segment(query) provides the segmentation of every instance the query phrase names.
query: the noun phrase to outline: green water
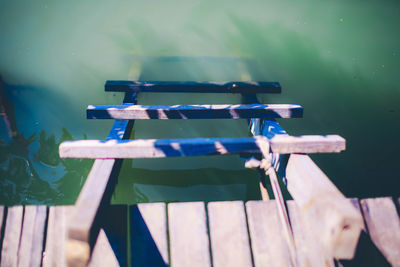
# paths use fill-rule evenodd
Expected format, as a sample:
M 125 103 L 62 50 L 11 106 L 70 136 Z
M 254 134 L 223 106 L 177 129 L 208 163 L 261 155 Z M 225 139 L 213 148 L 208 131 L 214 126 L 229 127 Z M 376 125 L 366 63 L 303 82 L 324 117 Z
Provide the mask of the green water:
M 35 203 L 60 204 L 73 203 L 91 167 L 91 160 L 62 160 L 57 157 L 59 143 L 63 140 L 80 139 L 104 139 L 112 125 L 112 121 L 86 121 L 85 109 L 88 104 L 116 104 L 122 102 L 122 95 L 104 92 L 104 80 L 112 79 L 228 81 L 233 80 L 279 81 L 283 88 L 282 95 L 260 95 L 262 103 L 295 103 L 305 106 L 304 118 L 279 121 L 290 134 L 341 134 L 347 141 L 347 150 L 341 154 L 315 155 L 311 156 L 345 195 L 353 197 L 398 196 L 400 184 L 397 165 L 400 143 L 397 138 L 400 128 L 400 36 L 397 32 L 400 24 L 400 3 L 395 1 L 182 1 L 50 1 L 0 0 L 0 74 L 2 78 L 1 105 L 8 117 L 1 116 L 0 129 L 0 204 Z M 170 201 L 252 199 L 259 198 L 256 173 L 243 167 L 241 160 L 237 156 L 217 157 L 125 160 L 113 199 L 114 204 L 154 201 Z M 139 138 L 249 136 L 245 120 L 197 121 L 136 121 L 133 136 Z M 240 103 L 240 97 L 231 95 L 177 95 L 141 94 L 138 103 L 148 104 L 197 103 Z

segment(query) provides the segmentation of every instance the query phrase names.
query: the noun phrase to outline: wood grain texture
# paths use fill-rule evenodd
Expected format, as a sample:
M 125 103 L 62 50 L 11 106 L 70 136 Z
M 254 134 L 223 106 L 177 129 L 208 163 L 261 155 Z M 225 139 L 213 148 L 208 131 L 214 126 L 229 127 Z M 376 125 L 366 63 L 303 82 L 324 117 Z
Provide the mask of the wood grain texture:
M 258 118 L 295 118 L 302 117 L 303 109 L 300 105 L 280 104 L 273 104 L 269 105 L 261 104 L 241 104 L 239 105 L 89 105 L 87 108 L 87 119 L 116 119 L 120 120 L 155 119 L 235 119 Z
M 192 92 L 211 93 L 240 93 L 244 94 L 267 93 L 281 93 L 281 85 L 277 82 L 229 82 L 225 83 L 211 82 L 191 82 L 169 81 L 162 82 L 160 81 L 148 81 L 144 82 L 134 81 L 107 81 L 105 85 L 105 91 L 132 92 L 184 92 L 188 93 Z
M 287 201 L 288 212 L 290 217 L 291 224 L 295 241 L 296 246 L 297 266 L 334 266 L 333 258 L 328 254 L 327 254 L 322 245 L 318 233 L 315 232 L 313 226 L 308 219 L 304 217 L 304 215 L 294 201 Z
M 90 239 L 97 238 L 94 236 L 90 236 L 92 230 L 98 230 L 91 228 L 95 226 L 95 219 L 99 212 L 100 206 L 107 192 L 107 187 L 112 185 L 113 181 L 110 176 L 117 177 L 122 160 L 107 159 L 105 160 L 96 160 L 77 199 L 73 213 L 71 217 L 68 233 L 68 261 L 78 265 L 85 264 L 89 257 L 89 250 L 88 250 Z M 116 120 L 106 140 L 119 140 L 129 138 L 133 125 L 134 121 L 130 121 Z M 136 104 L 136 93 L 125 93 L 123 104 Z M 75 249 L 83 252 L 81 253 L 74 253 Z M 93 234 L 97 234 L 97 231 L 93 231 Z
M 211 266 L 209 240 L 207 231 L 206 214 L 204 204 L 203 202 L 188 202 L 184 203 L 172 203 L 168 204 L 168 220 L 170 244 L 170 254 L 171 266 L 176 267 L 184 267 L 188 266 L 195 267 L 204 267 Z
M 169 262 L 168 247 L 167 228 L 166 203 L 147 203 L 145 204 L 139 204 L 130 207 L 130 216 L 131 256 L 131 266 L 168 266 Z
M 361 204 L 368 230 L 372 241 L 385 257 L 392 266 L 400 266 L 400 220 L 393 200 L 389 196 L 384 198 L 366 199 L 361 200 Z
M 14 206 L 12 207 L 8 207 L 6 222 L 4 235 L 3 240 L 1 263 L 1 267 L 8 267 L 17 266 L 18 253 L 20 241 L 21 232 L 23 216 L 23 206 Z
M 194 156 L 224 154 L 245 153 L 260 153 L 259 147 L 256 141 L 269 142 L 271 151 L 275 153 L 324 153 L 339 152 L 345 149 L 345 140 L 338 135 L 318 136 L 313 135 L 296 137 L 290 136 L 277 136 L 269 140 L 263 136 L 236 138 L 205 138 L 183 139 L 148 139 L 126 140 L 119 141 L 113 140 L 106 141 L 92 140 L 70 141 L 64 142 L 59 146 L 60 157 L 65 158 L 100 158 L 104 159 L 117 158 L 155 158 L 185 156 Z
M 113 159 L 107 159 L 103 160 L 96 160 L 90 172 L 75 204 L 75 208 L 69 225 L 68 236 L 74 239 L 87 242 L 89 238 L 90 229 L 94 221 L 104 193 L 114 166 L 115 160 Z
M 46 243 L 42 266 L 45 267 L 55 267 L 53 266 L 62 267 L 67 266 L 66 257 L 67 226 L 68 218 L 72 211 L 73 207 L 71 206 L 53 206 L 49 208 L 48 222 L 47 227 Z
M 241 267 L 252 266 L 252 260 L 245 213 L 244 206 L 242 201 L 226 201 L 224 202 L 212 202 L 208 203 L 208 213 L 213 266 L 215 267 L 234 266 Z
M 45 227 L 47 215 L 47 206 L 25 206 L 24 217 L 19 251 L 18 256 L 18 267 L 30 266 L 33 267 L 37 266 L 40 267 L 42 262 L 43 250 L 43 243 L 45 231 Z
M 270 201 L 250 201 L 246 203 L 249 230 L 255 267 L 272 266 L 270 267 L 292 266 L 288 245 L 284 237 L 284 231 L 279 216 L 275 200 Z
M 349 259 L 353 258 L 360 233 L 363 225 L 363 221 L 361 215 L 336 187 L 329 179 L 307 155 L 292 154 L 289 159 L 286 170 L 287 188 L 294 200 L 295 200 L 301 211 L 313 227 L 313 231 L 317 233 L 322 245 L 325 249 L 327 253 L 336 258 L 340 258 Z
M 120 266 L 118 261 L 116 257 L 104 231 L 104 230 L 101 229 L 98 236 L 96 243 L 93 250 L 91 258 L 89 262 L 88 267 L 118 267 Z

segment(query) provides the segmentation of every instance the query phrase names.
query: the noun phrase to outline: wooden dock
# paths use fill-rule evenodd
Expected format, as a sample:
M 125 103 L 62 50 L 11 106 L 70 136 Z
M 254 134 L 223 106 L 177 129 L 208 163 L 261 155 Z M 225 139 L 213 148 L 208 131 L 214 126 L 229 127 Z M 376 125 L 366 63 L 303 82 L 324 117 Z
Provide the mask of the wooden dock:
M 119 91 L 125 94 L 122 105 L 89 105 L 86 116 L 90 119 L 111 119 L 116 120 L 106 140 L 83 140 L 63 142 L 60 146 L 60 157 L 65 158 L 95 158 L 94 164 L 74 206 L 47 207 L 43 206 L 21 206 L 0 208 L 2 241 L 1 266 L 236 266 L 345 266 L 360 262 L 365 266 L 371 263 L 400 266 L 400 223 L 395 204 L 391 198 L 365 199 L 360 201 L 346 198 L 307 154 L 312 153 L 339 153 L 345 149 L 345 139 L 336 135 L 314 135 L 290 136 L 275 119 L 287 119 L 303 117 L 303 107 L 294 104 L 272 105 L 260 104 L 255 93 L 281 93 L 281 85 L 276 82 L 232 82 L 224 83 L 202 82 L 160 82 L 108 81 L 105 85 L 106 91 Z M 110 205 L 110 199 L 124 158 L 146 158 L 171 157 L 239 154 L 245 167 L 257 169 L 260 175 L 260 189 L 263 201 L 160 203 L 139 204 L 134 206 Z M 163 139 L 129 140 L 135 119 L 247 119 L 252 137 L 232 138 Z M 243 105 L 136 105 L 136 97 L 141 92 L 222 93 L 242 94 Z M 284 199 L 281 189 L 283 185 L 293 200 Z
M 107 215 L 118 219 L 103 222 L 89 262 L 89 266 L 215 266 L 252 266 L 256 267 L 267 266 L 295 266 L 291 261 L 288 246 L 286 242 L 274 199 L 268 201 L 231 201 L 221 202 L 151 203 L 128 206 L 120 205 L 112 205 L 107 208 Z M 296 266 L 367 266 L 400 266 L 400 221 L 395 203 L 390 197 L 372 199 L 350 200 L 364 218 L 363 230 L 353 261 L 339 261 L 324 254 L 321 250 L 319 238 L 314 233 L 302 216 L 300 210 L 292 200 L 286 202 L 296 245 Z M 68 219 L 74 208 L 73 206 L 15 206 L 13 207 L 0 207 L 0 221 L 2 226 L 1 247 L 1 266 L 66 266 L 66 259 Z M 78 254 L 83 251 L 73 251 Z

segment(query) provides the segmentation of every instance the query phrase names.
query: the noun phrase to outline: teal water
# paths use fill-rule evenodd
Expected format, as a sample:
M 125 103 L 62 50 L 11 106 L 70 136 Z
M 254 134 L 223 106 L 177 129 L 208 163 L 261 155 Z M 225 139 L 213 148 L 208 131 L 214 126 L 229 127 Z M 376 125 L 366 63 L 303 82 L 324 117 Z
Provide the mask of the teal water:
M 104 139 L 112 125 L 112 121 L 86 121 L 85 109 L 88 104 L 116 104 L 122 102 L 122 95 L 104 92 L 104 81 L 110 79 L 174 80 L 224 81 L 237 80 L 279 81 L 284 89 L 281 95 L 264 95 L 260 97 L 263 103 L 295 103 L 305 106 L 304 119 L 281 120 L 282 125 L 291 134 L 341 134 L 347 141 L 347 150 L 342 154 L 316 155 L 311 156 L 345 195 L 353 197 L 398 196 L 400 183 L 397 169 L 400 123 L 400 37 L 397 33 L 400 22 L 400 3 L 396 1 L 266 1 L 52 1 L 0 0 L 0 63 L 2 116 L 0 126 L 0 204 L 30 203 L 65 204 L 74 202 L 91 166 L 91 160 L 60 160 L 57 156 L 59 143 L 63 140 L 88 138 Z M 259 199 L 257 176 L 252 170 L 245 170 L 238 156 L 180 159 L 126 160 L 113 199 L 116 204 L 152 201 Z M 133 136 L 137 138 L 152 138 L 218 136 L 248 136 L 246 121 L 136 121 Z M 142 94 L 138 103 L 240 103 L 240 97 L 228 95 L 171 95 Z

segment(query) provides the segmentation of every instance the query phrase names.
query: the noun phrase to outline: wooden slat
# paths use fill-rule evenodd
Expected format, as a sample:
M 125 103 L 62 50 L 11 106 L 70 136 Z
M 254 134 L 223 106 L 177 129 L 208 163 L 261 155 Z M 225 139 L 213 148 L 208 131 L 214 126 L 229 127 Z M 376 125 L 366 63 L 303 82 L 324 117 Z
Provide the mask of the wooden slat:
M 106 235 L 108 241 L 119 264 L 119 265 L 123 267 L 128 266 L 128 258 L 127 260 L 128 250 L 127 246 L 128 242 L 128 205 L 103 205 L 101 208 L 101 213 L 99 216 L 100 218 L 96 219 L 96 224 L 95 228 L 100 228 Z
M 368 230 L 372 240 L 391 265 L 396 266 L 400 266 L 400 220 L 398 216 L 394 202 L 389 196 L 385 198 L 365 199 L 361 200 L 361 203 L 365 220 L 367 225 Z
M 361 216 L 348 199 L 346 199 L 343 195 L 329 179 L 307 155 L 292 154 L 289 159 L 286 170 L 287 188 L 304 215 L 313 227 L 313 231 L 317 234 L 325 251 L 333 257 L 340 258 L 351 259 L 354 255 L 359 236 L 363 225 L 363 221 Z
M 89 105 L 87 109 L 87 119 L 120 119 L 124 120 L 141 119 L 235 119 L 258 118 L 297 118 L 302 117 L 303 109 L 300 105 L 280 104 L 273 104 L 269 105 L 261 104 L 244 104 L 240 105 L 128 105 Z
M 313 225 L 310 224 L 308 218 L 305 218 L 304 215 L 294 201 L 287 201 L 287 205 L 289 214 L 294 237 L 296 246 L 297 264 L 299 266 L 335 266 L 332 257 L 328 254 L 326 252 L 321 244 L 320 236 L 314 230 Z
M 92 140 L 71 141 L 63 142 L 59 148 L 60 158 L 156 158 L 182 156 L 193 156 L 223 154 L 244 153 L 259 153 L 258 140 L 268 142 L 265 137 L 260 136 L 253 138 L 206 138 L 184 139 L 150 139 L 126 140 L 118 141 L 112 140 L 108 141 Z M 313 135 L 296 137 L 290 136 L 277 136 L 269 140 L 270 146 L 273 153 L 322 153 L 339 152 L 345 149 L 345 140 L 338 135 L 318 136 Z
M 17 266 L 18 252 L 22 225 L 23 215 L 23 206 L 14 206 L 12 207 L 8 207 L 6 222 L 2 248 L 1 267 L 6 267 Z
M 169 264 L 168 251 L 167 226 L 166 205 L 165 203 L 147 203 L 145 204 L 139 204 L 130 207 L 130 231 L 131 266 L 166 266 Z
M 212 202 L 208 203 L 208 212 L 212 253 L 213 267 L 235 266 L 240 267 L 252 266 L 251 254 L 247 228 L 246 217 L 243 202 L 241 201 L 232 201 L 230 202 Z
M 184 267 L 188 266 L 195 267 L 199 266 L 204 267 L 211 266 L 209 250 L 209 240 L 207 231 L 205 207 L 203 202 L 189 202 L 185 203 L 172 203 L 168 204 L 168 220 L 169 230 L 171 266 L 176 267 Z
M 191 82 L 167 81 L 163 82 L 157 81 L 149 81 L 145 82 L 135 81 L 107 81 L 105 85 L 105 91 L 134 92 L 184 92 L 189 93 L 189 92 L 212 93 L 240 93 L 244 94 L 267 93 L 281 93 L 281 85 L 277 82 L 230 82 L 226 83 L 210 82 Z
M 25 208 L 22 231 L 19 251 L 18 256 L 18 267 L 29 266 L 33 267 L 36 266 L 41 266 L 43 253 L 43 243 L 45 231 L 45 227 L 47 214 L 47 206 L 26 206 Z
M 68 218 L 74 208 L 71 206 L 53 206 L 49 208 L 49 211 L 47 229 L 46 242 L 45 251 L 43 259 L 43 267 L 62 267 L 67 266 L 66 259 L 66 250 L 67 232 L 67 228 Z M 76 251 L 73 253 L 82 253 L 82 251 Z
M 108 180 L 114 167 L 115 159 L 106 159 L 104 160 L 96 160 L 88 176 L 80 194 L 75 204 L 75 211 L 73 212 L 69 227 L 68 236 L 77 240 L 84 241 L 89 241 L 89 232 L 95 218 L 103 195 L 106 189 L 108 182 Z
M 246 203 L 246 206 L 251 243 L 255 267 L 270 266 L 274 266 L 278 267 L 283 266 L 293 266 L 290 259 L 290 255 L 288 245 L 284 237 L 284 231 L 281 223 L 276 205 L 275 200 L 269 201 L 250 201 Z
M 95 219 L 98 214 L 100 206 L 106 195 L 110 195 L 112 185 L 115 181 L 111 178 L 117 177 L 120 167 L 122 164 L 122 160 L 108 159 L 97 159 L 94 163 L 75 204 L 75 208 L 71 217 L 68 233 L 68 246 L 69 248 L 67 257 L 69 261 L 85 264 L 89 258 L 89 253 L 85 254 L 78 254 L 72 253 L 76 250 L 88 251 L 91 234 L 96 233 L 92 228 L 95 222 Z M 133 121 L 126 121 L 116 120 L 108 136 L 107 140 L 119 140 L 129 138 L 133 125 Z M 124 104 L 135 104 L 136 100 L 136 94 L 126 93 L 124 99 Z M 73 258 L 77 256 L 81 258 Z M 105 194 L 110 191 L 110 194 Z
M 101 229 L 98 236 L 96 243 L 94 247 L 92 255 L 88 265 L 90 267 L 118 267 L 120 266 L 118 261 L 109 242 L 105 233 L 103 229 Z

